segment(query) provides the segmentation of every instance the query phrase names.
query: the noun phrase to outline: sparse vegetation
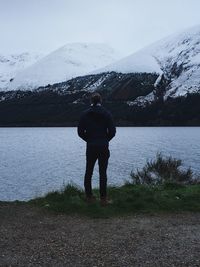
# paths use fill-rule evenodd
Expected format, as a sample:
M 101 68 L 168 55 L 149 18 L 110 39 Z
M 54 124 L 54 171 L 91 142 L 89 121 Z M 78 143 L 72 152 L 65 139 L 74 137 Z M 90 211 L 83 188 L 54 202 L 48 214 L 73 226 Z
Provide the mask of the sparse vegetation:
M 146 165 L 144 166 L 142 170 L 138 170 L 135 172 L 131 172 L 131 176 L 133 184 L 139 185 L 143 184 L 144 185 L 156 185 L 170 183 L 182 185 L 187 185 L 196 183 L 197 181 L 194 177 L 191 168 L 186 169 L 185 171 L 182 167 L 182 161 L 178 159 L 171 157 L 172 156 L 167 157 L 163 157 L 161 153 L 158 153 L 155 160 L 153 160 L 147 161 Z

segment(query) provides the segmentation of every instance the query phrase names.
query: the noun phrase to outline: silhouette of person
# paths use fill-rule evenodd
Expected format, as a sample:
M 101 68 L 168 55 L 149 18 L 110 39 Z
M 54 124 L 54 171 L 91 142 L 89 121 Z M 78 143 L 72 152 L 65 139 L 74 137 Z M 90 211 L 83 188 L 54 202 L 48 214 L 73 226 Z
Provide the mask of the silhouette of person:
M 100 197 L 100 202 L 102 206 L 109 204 L 110 202 L 107 196 L 107 172 L 108 160 L 110 156 L 109 145 L 109 141 L 115 136 L 116 132 L 116 128 L 114 124 L 112 116 L 110 112 L 102 106 L 102 96 L 98 93 L 92 93 L 90 100 L 91 105 L 90 108 L 84 111 L 80 118 L 77 131 L 79 136 L 87 143 L 86 150 L 86 169 L 84 179 L 84 185 L 85 189 L 86 199 L 88 203 L 92 203 L 96 201 L 96 200 L 92 193 L 92 179 L 93 171 L 96 161 L 98 160 L 99 169 L 99 173 Z

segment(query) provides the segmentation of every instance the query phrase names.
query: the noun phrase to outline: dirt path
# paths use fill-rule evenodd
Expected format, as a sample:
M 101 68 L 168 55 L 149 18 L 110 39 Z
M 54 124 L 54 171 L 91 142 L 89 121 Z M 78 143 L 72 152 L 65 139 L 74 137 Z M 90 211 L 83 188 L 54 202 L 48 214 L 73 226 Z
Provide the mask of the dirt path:
M 165 215 L 137 215 L 130 217 L 106 219 L 92 219 L 75 216 L 59 215 L 55 215 L 27 205 L 5 204 L 0 203 L 0 266 L 6 267 L 7 266 L 39 266 L 66 267 L 87 266 L 92 267 L 99 266 L 117 267 L 138 266 L 145 267 L 147 266 L 158 267 L 166 266 L 195 267 L 200 267 L 200 213 L 188 213 Z

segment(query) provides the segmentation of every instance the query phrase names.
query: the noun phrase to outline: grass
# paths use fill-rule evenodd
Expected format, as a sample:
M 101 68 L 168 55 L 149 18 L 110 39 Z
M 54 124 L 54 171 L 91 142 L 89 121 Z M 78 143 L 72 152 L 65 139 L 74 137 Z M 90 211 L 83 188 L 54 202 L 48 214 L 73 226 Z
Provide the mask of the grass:
M 86 215 L 92 217 L 106 217 L 128 215 L 136 213 L 169 212 L 192 211 L 200 212 L 200 179 L 197 177 L 195 178 L 190 168 L 186 170 L 182 167 L 182 163 L 181 161 L 171 157 L 164 157 L 158 153 L 155 159 L 147 162 L 145 166 L 142 169 L 135 172 L 131 172 L 131 182 L 126 182 L 122 187 L 108 187 L 108 196 L 113 200 L 112 204 L 106 207 L 101 207 L 98 200 L 96 203 L 88 205 L 85 200 L 85 195 L 83 190 L 74 185 L 70 184 L 66 186 L 61 190 L 48 193 L 46 196 L 29 201 L 28 202 L 55 212 L 60 212 L 68 214 L 75 214 Z M 99 193 L 98 189 L 94 189 L 93 192 L 97 199 Z
M 200 212 L 200 185 L 181 185 L 170 183 L 166 184 L 154 186 L 126 184 L 120 187 L 108 187 L 108 194 L 114 203 L 106 207 L 101 207 L 98 200 L 97 203 L 88 205 L 85 201 L 84 191 L 73 185 L 68 185 L 60 191 L 50 192 L 46 196 L 29 201 L 29 203 L 36 205 L 55 212 L 59 212 L 69 214 L 78 214 L 96 218 L 101 217 L 107 218 L 113 216 L 130 215 L 136 213 L 168 212 L 189 211 L 195 211 Z M 98 198 L 98 190 L 94 188 L 94 195 Z
M 75 214 L 96 218 L 129 215 L 137 213 L 179 212 L 186 211 L 200 212 L 200 177 L 195 177 L 190 168 L 187 169 L 183 168 L 181 161 L 171 157 L 164 157 L 158 153 L 155 159 L 147 162 L 145 166 L 142 169 L 135 172 L 131 172 L 131 180 L 120 187 L 108 187 L 108 195 L 113 201 L 113 203 L 106 207 L 101 207 L 99 201 L 93 204 L 87 204 L 85 200 L 85 193 L 82 189 L 72 184 L 65 185 L 62 190 L 47 193 L 44 197 L 35 198 L 27 202 L 30 204 L 35 205 L 56 213 Z M 94 188 L 93 193 L 98 199 L 99 195 L 99 190 Z M 17 201 L 16 203 L 20 204 L 23 202 Z

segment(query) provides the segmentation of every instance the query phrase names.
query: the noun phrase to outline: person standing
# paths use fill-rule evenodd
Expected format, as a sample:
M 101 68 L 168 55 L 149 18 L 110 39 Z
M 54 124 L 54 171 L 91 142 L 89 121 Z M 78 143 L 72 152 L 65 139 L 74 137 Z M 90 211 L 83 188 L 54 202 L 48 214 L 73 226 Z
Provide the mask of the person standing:
M 110 112 L 102 106 L 102 96 L 98 93 L 92 93 L 90 100 L 90 108 L 84 111 L 79 120 L 77 131 L 80 138 L 81 138 L 87 143 L 86 150 L 86 169 L 84 179 L 84 185 L 87 203 L 92 203 L 96 201 L 96 200 L 92 193 L 92 177 L 95 164 L 98 159 L 100 181 L 99 179 L 100 189 L 100 202 L 102 206 L 106 206 L 109 202 L 107 195 L 107 172 L 108 160 L 110 156 L 109 145 L 109 141 L 115 136 L 116 132 L 116 128 L 113 121 L 113 118 Z

